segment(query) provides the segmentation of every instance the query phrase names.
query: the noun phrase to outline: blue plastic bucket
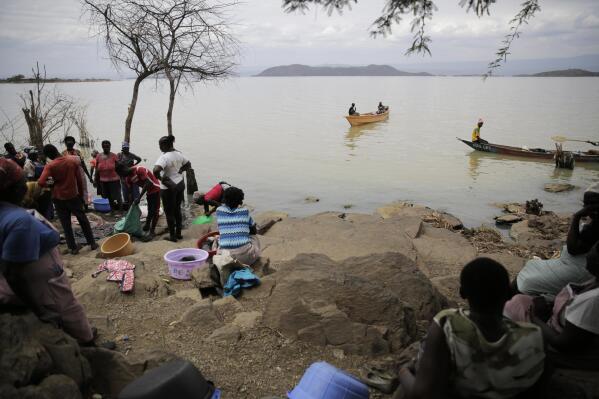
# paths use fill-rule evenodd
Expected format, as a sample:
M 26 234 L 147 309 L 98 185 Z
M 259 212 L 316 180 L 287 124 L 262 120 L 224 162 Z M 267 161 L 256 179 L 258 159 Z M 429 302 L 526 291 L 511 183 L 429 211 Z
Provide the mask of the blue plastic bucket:
M 100 198 L 96 198 L 92 201 L 94 209 L 99 212 L 102 212 L 106 213 L 111 211 L 110 204 L 108 199 Z
M 318 362 L 312 364 L 305 372 L 300 381 L 294 389 L 287 394 L 288 398 L 293 399 L 369 399 L 369 394 L 368 387 L 351 375 L 340 370 L 325 362 Z

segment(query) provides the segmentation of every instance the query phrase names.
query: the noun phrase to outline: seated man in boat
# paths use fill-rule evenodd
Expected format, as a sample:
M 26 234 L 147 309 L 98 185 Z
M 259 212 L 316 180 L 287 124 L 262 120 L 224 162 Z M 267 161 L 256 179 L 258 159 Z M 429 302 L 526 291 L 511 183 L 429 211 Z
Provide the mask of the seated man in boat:
M 545 342 L 549 347 L 547 355 L 554 365 L 559 367 L 589 370 L 599 370 L 599 319 L 596 314 L 599 307 L 599 242 L 589 252 L 586 257 L 586 269 L 592 278 L 582 284 L 569 283 L 560 292 L 552 304 L 548 303 L 544 297 L 518 294 L 505 304 L 504 315 L 515 321 L 526 322 L 532 322 L 541 328 Z
M 503 317 L 503 308 L 509 296 L 509 276 L 507 271 L 500 263 L 488 258 L 478 258 L 465 265 L 460 274 L 460 295 L 468 302 L 469 310 L 459 308 L 441 310 L 434 318 L 429 328 L 414 371 L 403 366 L 399 371 L 400 387 L 403 391 L 403 398 L 411 399 L 420 398 L 459 398 L 500 399 L 545 397 L 538 391 L 542 386 L 540 380 L 543 373 L 545 356 L 541 328 L 531 323 L 519 323 Z
M 352 103 L 350 108 L 348 112 L 350 116 L 354 116 L 353 115 L 357 116 L 361 115 L 356 111 L 355 103 Z
M 480 119 L 479 117 L 477 125 L 474 129 L 472 133 L 472 142 L 485 143 L 489 143 L 485 140 L 480 138 L 480 130 L 484 123 L 481 117 Z
M 388 106 L 385 106 L 381 103 L 383 102 L 379 102 L 377 112 L 375 113 L 380 114 L 381 114 L 387 111 L 388 110 Z
M 593 277 L 586 268 L 587 261 L 586 257 L 591 248 L 599 241 L 599 183 L 595 183 L 585 191 L 583 199 L 583 208 L 574 214 L 572 220 L 568 234 L 566 243 L 563 247 L 559 258 L 546 260 L 536 259 L 529 260 L 518 274 L 516 279 L 512 284 L 514 292 L 530 295 L 540 295 L 552 299 L 569 283 L 581 284 Z M 587 219 L 586 223 L 580 224 L 583 218 Z

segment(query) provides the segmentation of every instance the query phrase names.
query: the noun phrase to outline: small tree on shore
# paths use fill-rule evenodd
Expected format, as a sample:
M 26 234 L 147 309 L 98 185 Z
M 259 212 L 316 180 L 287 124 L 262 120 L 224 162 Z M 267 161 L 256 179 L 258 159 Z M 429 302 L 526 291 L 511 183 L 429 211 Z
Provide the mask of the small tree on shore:
M 28 128 L 29 138 L 29 144 L 41 151 L 44 143 L 49 141 L 51 136 L 65 127 L 69 117 L 76 107 L 74 100 L 70 97 L 58 91 L 55 86 L 52 90 L 46 88 L 46 73 L 45 66 L 41 72 L 38 62 L 33 70 L 33 78 L 35 86 L 34 90 L 29 90 L 27 94 L 21 95 L 23 103 L 22 111 Z
M 129 106 L 125 123 L 125 132 L 124 141 L 131 142 L 131 128 L 137 102 L 141 82 L 148 77 L 160 71 L 163 67 L 160 59 L 156 58 L 156 51 L 151 51 L 152 41 L 148 39 L 151 32 L 148 16 L 137 1 L 133 0 L 83 0 L 84 9 L 88 12 L 90 23 L 98 37 L 102 37 L 111 60 L 117 70 L 124 67 L 134 72 L 136 76 L 134 83 L 131 101 Z
M 151 17 L 153 32 L 148 39 L 154 43 L 150 48 L 156 52 L 155 57 L 161 60 L 162 71 L 155 76 L 165 76 L 169 83 L 169 101 L 167 113 L 167 127 L 168 135 L 173 135 L 172 116 L 177 91 L 181 82 L 193 89 L 192 83 L 199 81 L 204 82 L 224 79 L 232 75 L 232 70 L 235 65 L 234 59 L 237 54 L 237 42 L 229 32 L 226 13 L 236 2 L 212 4 L 205 0 L 166 0 L 162 1 L 144 0 L 139 3 L 144 12 Z
M 372 24 L 371 34 L 374 38 L 380 35 L 386 36 L 391 33 L 394 25 L 399 25 L 404 16 L 412 15 L 411 30 L 413 34 L 413 44 L 407 49 L 406 54 L 418 53 L 432 55 L 429 46 L 432 40 L 426 33 L 426 25 L 432 18 L 437 9 L 434 0 L 386 0 L 383 12 Z M 488 64 L 487 71 L 484 76 L 488 77 L 507 60 L 513 41 L 520 36 L 522 26 L 528 23 L 540 9 L 540 0 L 525 0 L 521 5 L 520 10 L 510 22 L 510 31 L 505 37 L 495 55 L 495 59 Z M 283 0 L 283 7 L 286 12 L 306 11 L 310 4 L 322 6 L 330 13 L 336 11 L 340 13 L 347 8 L 351 9 L 351 4 L 357 4 L 359 0 Z M 459 5 L 469 11 L 473 10 L 479 17 L 490 14 L 490 7 L 498 0 L 459 0 Z

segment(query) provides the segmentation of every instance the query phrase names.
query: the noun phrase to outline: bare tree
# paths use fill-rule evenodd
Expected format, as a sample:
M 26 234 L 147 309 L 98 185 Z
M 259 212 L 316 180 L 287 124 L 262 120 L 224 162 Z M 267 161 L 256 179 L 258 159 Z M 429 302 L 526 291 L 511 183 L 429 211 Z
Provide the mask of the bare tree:
M 427 21 L 431 20 L 437 8 L 433 0 L 387 0 L 381 16 L 372 23 L 371 36 L 376 37 L 380 35 L 386 36 L 392 32 L 392 27 L 401 23 L 403 17 L 411 15 L 411 31 L 413 35 L 412 45 L 407 49 L 406 54 L 418 53 L 432 55 L 429 46 L 431 39 L 426 33 Z M 483 76 L 488 77 L 507 60 L 513 40 L 519 37 L 522 25 L 527 24 L 540 10 L 539 0 L 525 0 L 521 5 L 520 10 L 510 22 L 510 33 L 506 36 L 496 54 L 496 59 L 488 64 L 488 72 Z M 336 11 L 340 13 L 346 8 L 351 9 L 352 4 L 357 4 L 359 0 L 283 0 L 283 7 L 287 13 L 298 11 L 305 12 L 311 4 L 323 6 L 329 13 Z M 490 14 L 490 7 L 498 0 L 459 0 L 459 5 L 463 7 L 468 11 L 472 10 L 480 17 Z
M 17 133 L 22 127 L 22 119 L 18 116 L 9 116 L 4 110 L 0 108 L 0 114 L 2 115 L 2 119 L 0 122 L 0 137 L 4 143 L 9 142 L 19 146 L 23 143 L 14 143 L 17 138 Z
M 54 87 L 48 90 L 45 85 L 46 77 L 46 70 L 43 66 L 43 76 L 38 62 L 33 70 L 33 77 L 35 86 L 34 90 L 29 90 L 27 94 L 21 95 L 23 103 L 22 111 L 28 128 L 29 136 L 29 144 L 41 150 L 45 142 L 49 141 L 51 136 L 64 128 L 68 121 L 69 116 L 75 106 L 74 100 L 70 97 L 62 93 Z
M 84 9 L 88 13 L 91 24 L 97 36 L 102 37 L 105 43 L 110 59 L 117 70 L 124 67 L 132 71 L 136 74 L 131 101 L 128 110 L 125 126 L 125 141 L 130 142 L 131 136 L 131 126 L 136 107 L 140 85 L 143 80 L 163 69 L 163 65 L 160 59 L 156 57 L 157 51 L 151 51 L 150 47 L 154 45 L 151 39 L 151 27 L 149 23 L 148 16 L 136 1 L 132 0 L 83 0 Z
M 138 4 L 152 20 L 153 35 L 149 38 L 153 43 L 147 47 L 156 52 L 156 58 L 160 59 L 163 70 L 155 77 L 164 76 L 169 82 L 169 103 L 167 113 L 167 127 L 168 135 L 172 135 L 172 116 L 176 94 L 181 82 L 191 89 L 194 81 L 205 82 L 219 80 L 231 76 L 237 51 L 237 42 L 229 31 L 227 12 L 237 2 L 223 3 L 211 3 L 205 0 L 139 0 Z

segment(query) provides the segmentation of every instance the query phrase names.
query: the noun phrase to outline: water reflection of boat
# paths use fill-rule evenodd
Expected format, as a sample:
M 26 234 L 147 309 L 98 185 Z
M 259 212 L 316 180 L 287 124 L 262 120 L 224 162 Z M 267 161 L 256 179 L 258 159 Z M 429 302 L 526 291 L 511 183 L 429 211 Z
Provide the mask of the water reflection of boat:
M 487 143 L 473 142 L 457 138 L 460 141 L 472 148 L 478 151 L 497 154 L 506 155 L 544 161 L 553 161 L 555 151 L 540 149 L 527 149 L 509 146 Z M 580 162 L 599 163 L 599 155 L 582 152 L 572 152 L 573 155 L 576 162 Z
M 376 125 L 364 125 L 362 126 L 351 126 L 346 133 L 345 138 L 346 146 L 352 150 L 356 148 L 357 143 L 361 137 L 370 133 L 373 133 L 379 130 Z
M 351 115 L 345 116 L 351 126 L 357 126 L 374 122 L 382 121 L 387 119 L 389 115 L 389 110 L 388 110 L 380 114 L 374 113 L 369 113 L 357 115 Z

